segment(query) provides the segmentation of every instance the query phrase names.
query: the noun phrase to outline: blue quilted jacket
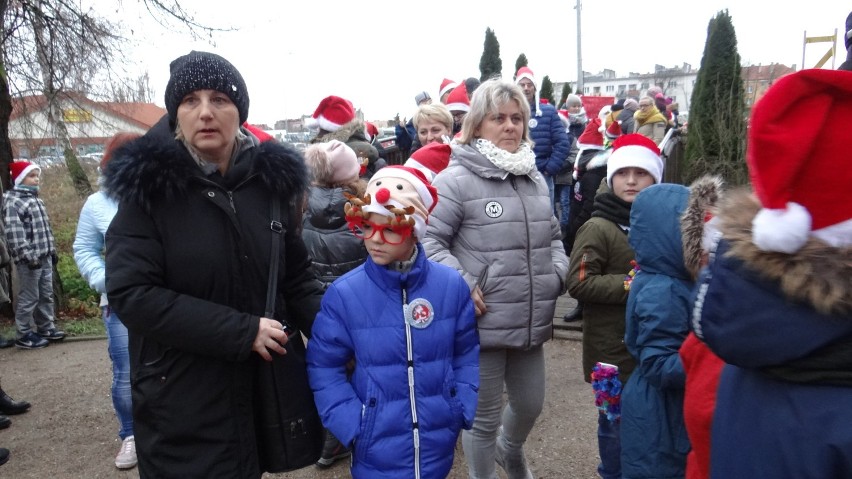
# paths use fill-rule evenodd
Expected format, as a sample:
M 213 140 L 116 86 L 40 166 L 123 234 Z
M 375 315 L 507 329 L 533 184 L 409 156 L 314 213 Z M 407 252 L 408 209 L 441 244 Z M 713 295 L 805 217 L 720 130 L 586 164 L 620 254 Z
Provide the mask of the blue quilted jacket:
M 343 444 L 354 445 L 351 473 L 353 478 L 445 478 L 452 467 L 454 449 L 460 430 L 472 426 L 477 400 L 479 376 L 478 358 L 479 344 L 469 288 L 456 270 L 428 260 L 420 244 L 411 272 L 403 273 L 375 264 L 372 259 L 335 281 L 326 292 L 312 330 L 307 352 L 309 378 L 323 423 Z M 352 358 L 356 367 L 348 379 L 346 365 Z
M 558 174 L 569 153 L 571 142 L 563 124 L 559 118 L 557 111 L 551 104 L 539 104 L 541 114 L 537 116 L 535 106 L 531 104 L 530 135 L 533 142 L 537 169 L 545 175 L 554 176 Z

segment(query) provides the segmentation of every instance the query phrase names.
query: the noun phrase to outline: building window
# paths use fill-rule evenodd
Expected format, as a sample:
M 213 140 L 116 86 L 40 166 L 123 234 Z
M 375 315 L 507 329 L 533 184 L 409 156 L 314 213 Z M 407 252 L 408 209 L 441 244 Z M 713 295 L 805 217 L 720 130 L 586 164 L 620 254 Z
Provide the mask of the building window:
M 636 84 L 630 84 L 629 86 L 629 90 L 631 91 L 635 91 L 636 89 Z
M 584 87 L 584 94 L 588 94 L 590 90 L 589 87 Z
M 613 92 L 615 88 L 613 85 L 607 85 L 606 87 L 606 91 L 609 92 Z
M 596 96 L 600 96 L 601 90 L 599 86 L 593 88 L 593 92 Z
M 641 88 L 644 90 L 647 90 L 649 87 L 650 86 L 648 82 L 644 82 L 641 84 Z
M 668 84 L 668 88 L 675 88 L 678 86 L 677 81 L 669 81 Z
M 752 85 L 748 85 L 747 89 L 747 93 L 752 93 L 753 91 L 753 87 Z

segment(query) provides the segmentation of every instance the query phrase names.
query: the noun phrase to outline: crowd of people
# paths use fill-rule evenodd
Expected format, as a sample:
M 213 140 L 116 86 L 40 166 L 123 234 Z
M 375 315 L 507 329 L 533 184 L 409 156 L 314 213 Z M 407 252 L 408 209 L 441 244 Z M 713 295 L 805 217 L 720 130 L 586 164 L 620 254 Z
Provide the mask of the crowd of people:
M 98 191 L 86 200 L 73 246 L 76 265 L 100 298 L 113 374 L 111 393 L 122 443 L 114 462 L 118 469 L 138 467 L 140 477 L 252 477 L 350 458 L 352 478 L 447 477 L 459 439 L 471 479 L 495 479 L 500 466 L 509 479 L 534 478 L 524 447 L 544 407 L 546 342 L 551 339 L 556 300 L 567 291 L 579 304 L 564 320 L 582 319 L 583 375 L 591 384 L 589 410 L 598 420 L 599 475 L 604 478 L 852 478 L 852 434 L 846 424 L 852 393 L 852 212 L 842 124 L 833 121 L 852 115 L 852 17 L 846 44 L 850 58 L 839 71 L 804 70 L 779 79 L 751 112 L 747 159 L 753 190 L 724 192 L 720 177 L 703 177 L 690 186 L 663 183 L 665 164 L 659 147 L 668 129 L 679 128 L 676 105 L 658 91 L 616 102 L 589 116 L 578 95 L 568 95 L 561 110 L 540 100 L 537 76 L 525 65 L 512 80 L 442 81 L 435 102 L 426 90 L 415 95 L 416 113 L 395 128 L 405 164 L 387 165 L 369 124 L 357 118 L 351 100 L 332 95 L 321 100 L 309 121 L 317 132 L 304 154 L 248 126 L 248 86 L 235 66 L 217 54 L 194 51 L 173 60 L 165 95 L 167 114 L 144 135 L 118 134 L 106 145 Z M 11 164 L 13 187 L 4 195 L 0 262 L 14 264 L 20 289 L 15 306 L 17 337 L 0 345 L 36 350 L 65 338 L 53 314 L 52 273 L 57 254 L 44 201 L 39 198 L 40 168 L 24 161 Z M 31 406 L 0 391 L 0 430 Z M 788 100 L 802 90 L 812 92 L 793 106 Z M 9 450 L 0 448 L 0 465 L 9 459 Z

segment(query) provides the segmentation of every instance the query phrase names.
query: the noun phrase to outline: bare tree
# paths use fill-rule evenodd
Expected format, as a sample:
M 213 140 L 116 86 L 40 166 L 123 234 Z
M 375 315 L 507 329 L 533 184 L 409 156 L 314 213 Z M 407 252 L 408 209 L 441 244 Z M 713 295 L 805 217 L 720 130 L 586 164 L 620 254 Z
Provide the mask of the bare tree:
M 44 95 L 47 103 L 46 112 L 78 194 L 84 196 L 91 193 L 91 186 L 80 165 L 70 141 L 60 105 L 75 93 L 89 94 L 97 90 L 98 81 L 104 78 L 123 78 L 114 74 L 123 61 L 119 53 L 129 42 L 119 34 L 122 30 L 90 8 L 84 9 L 78 0 L 0 0 L 0 16 L 3 26 L 0 48 L 2 56 L 0 67 L 0 177 L 4 186 L 9 184 L 8 164 L 13 158 L 8 128 L 12 110 L 12 93 L 22 97 L 35 94 Z M 212 39 L 213 32 L 226 30 L 202 25 L 175 0 L 137 0 L 157 23 L 171 31 L 182 30 L 198 39 L 203 33 Z M 146 73 L 127 92 L 135 99 L 150 98 L 150 88 Z M 119 6 L 122 0 L 115 0 Z

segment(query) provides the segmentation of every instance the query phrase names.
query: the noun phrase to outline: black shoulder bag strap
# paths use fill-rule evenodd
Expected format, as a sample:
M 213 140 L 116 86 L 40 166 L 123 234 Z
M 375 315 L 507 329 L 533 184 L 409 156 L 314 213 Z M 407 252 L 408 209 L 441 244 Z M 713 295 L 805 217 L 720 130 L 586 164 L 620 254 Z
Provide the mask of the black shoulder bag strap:
M 285 345 L 286 355 L 273 354 L 272 362 L 261 361 L 258 367 L 258 377 L 255 389 L 256 427 L 259 466 L 262 471 L 273 472 L 284 472 L 304 467 L 318 461 L 323 446 L 324 434 L 309 385 L 304 357 L 305 350 L 300 337 L 294 336 Z M 278 275 L 280 262 L 281 234 L 285 231 L 281 219 L 280 197 L 274 196 L 271 203 L 271 222 L 272 240 L 265 317 L 274 319 Z M 295 332 L 284 318 L 280 318 L 284 331 L 289 335 Z
M 270 228 L 273 233 L 272 238 L 272 245 L 270 255 L 270 262 L 265 313 L 265 318 L 274 319 L 276 293 L 280 254 L 280 235 L 283 231 L 283 225 L 280 220 L 281 218 L 281 210 L 280 199 L 274 195 L 271 204 L 271 219 Z

